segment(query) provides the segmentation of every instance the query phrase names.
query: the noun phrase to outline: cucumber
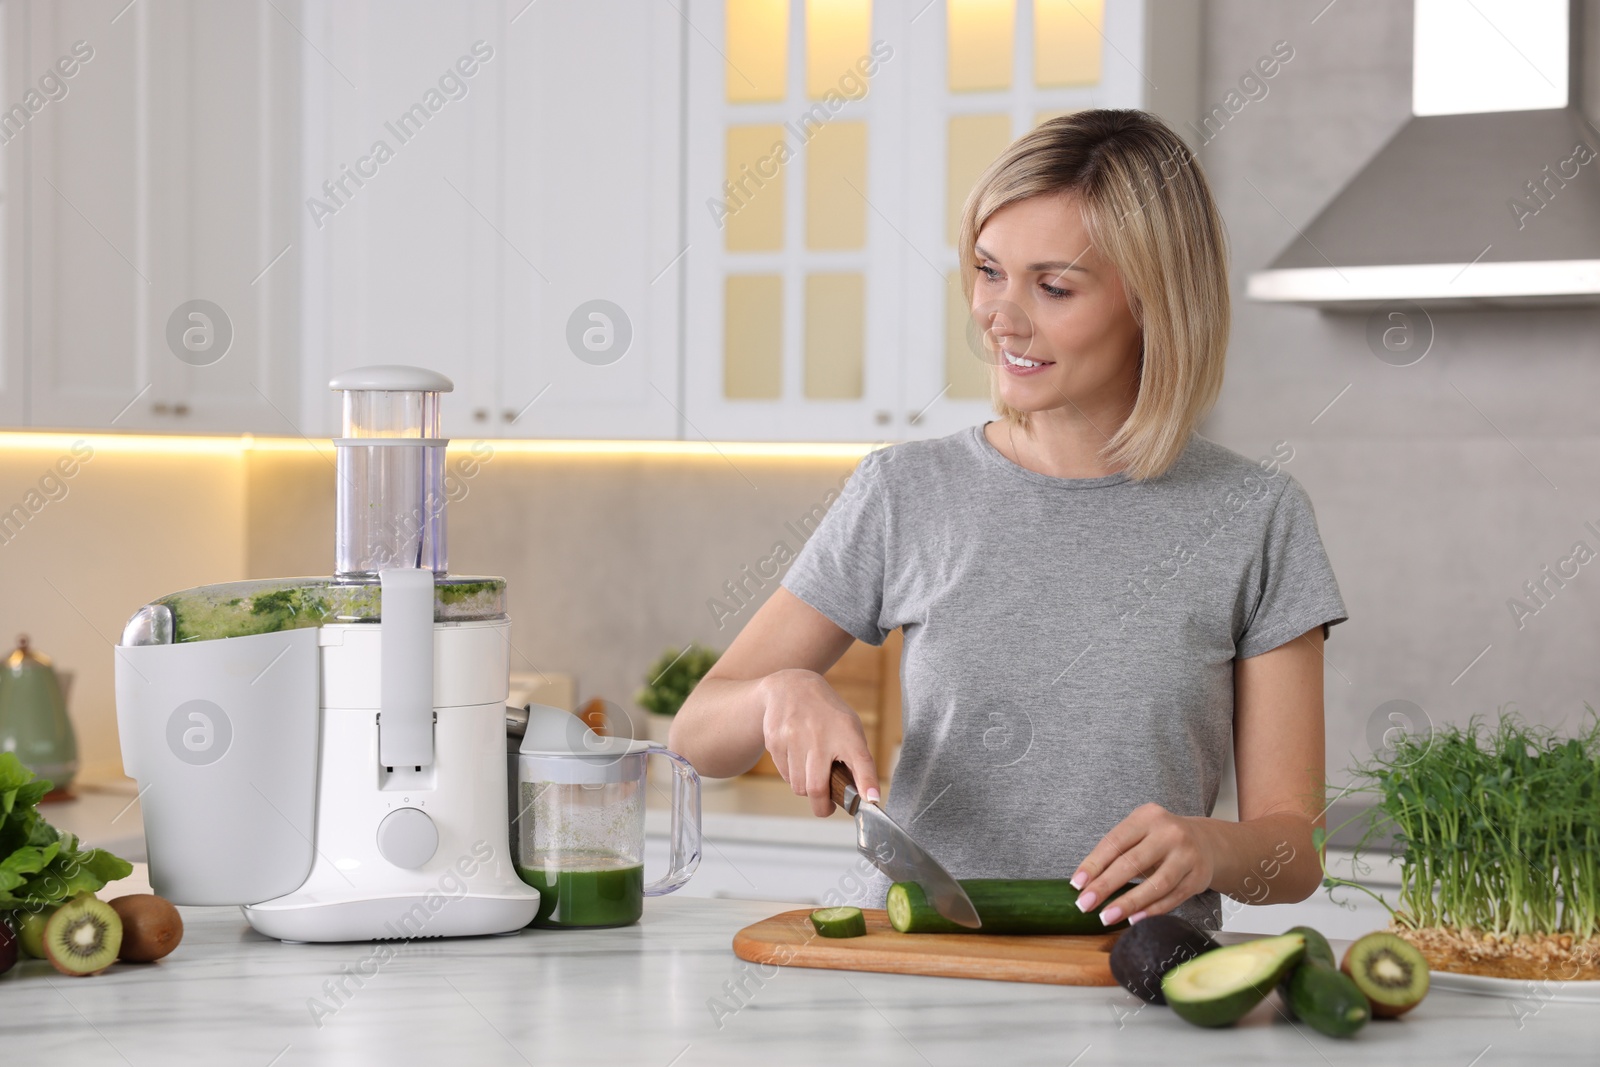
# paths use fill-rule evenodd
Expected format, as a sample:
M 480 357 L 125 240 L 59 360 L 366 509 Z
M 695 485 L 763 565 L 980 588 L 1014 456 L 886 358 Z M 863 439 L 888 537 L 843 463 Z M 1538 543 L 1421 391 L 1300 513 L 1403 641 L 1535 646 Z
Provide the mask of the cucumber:
M 1162 979 L 1162 990 L 1167 1002 L 1179 1016 L 1196 1025 L 1211 1027 L 1227 1026 L 1237 1021 L 1267 997 L 1284 975 L 1304 958 L 1306 938 L 1297 932 L 1222 947 L 1203 954 L 1168 971 Z
M 891 927 L 902 933 L 972 933 L 1026 935 L 1043 934 L 1096 934 L 1127 927 L 1126 917 L 1110 927 L 1103 924 L 1096 911 L 1085 913 L 1077 908 L 1078 891 L 1067 879 L 965 879 L 958 881 L 975 908 L 983 926 L 975 931 L 945 918 L 933 908 L 920 884 L 913 882 L 894 883 L 888 892 L 886 906 Z M 1109 896 L 1107 902 L 1134 887 L 1130 882 Z
M 844 906 L 819 909 L 813 911 L 810 915 L 811 923 L 819 936 L 830 938 L 847 938 L 863 936 L 868 932 L 862 910 L 856 907 Z
M 1303 934 L 1306 940 L 1305 960 L 1322 962 L 1334 968 L 1338 968 L 1338 958 L 1334 953 L 1328 940 L 1318 931 L 1307 926 L 1296 926 L 1285 932 Z
M 1304 962 L 1322 962 L 1334 968 L 1338 968 L 1338 961 L 1327 939 L 1318 931 L 1307 926 L 1295 926 L 1285 933 L 1298 933 L 1304 935 L 1306 942 Z M 1298 1018 L 1290 989 L 1290 982 L 1296 971 L 1291 971 L 1279 984 L 1278 988 L 1290 1019 Z
M 1343 973 L 1335 966 L 1309 956 L 1291 972 L 1286 1000 L 1294 1014 L 1320 1033 L 1335 1037 L 1348 1037 L 1361 1029 L 1371 1017 L 1370 1006 L 1365 995 L 1350 976 Z

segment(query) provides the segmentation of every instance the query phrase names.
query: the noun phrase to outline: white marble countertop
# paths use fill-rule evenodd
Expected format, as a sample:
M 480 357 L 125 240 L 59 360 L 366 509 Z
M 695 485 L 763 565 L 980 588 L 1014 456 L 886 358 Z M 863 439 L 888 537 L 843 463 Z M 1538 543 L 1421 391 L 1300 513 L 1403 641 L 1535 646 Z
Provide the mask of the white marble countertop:
M 1233 1029 L 1202 1031 L 1121 991 L 802 969 L 754 969 L 733 957 L 729 942 L 737 929 L 781 909 L 772 903 L 661 898 L 647 901 L 644 921 L 629 928 L 589 931 L 525 931 L 511 936 L 388 944 L 394 958 L 374 964 L 374 944 L 283 945 L 252 932 L 235 908 L 185 908 L 186 937 L 174 955 L 155 965 L 118 965 L 94 979 L 65 979 L 41 961 L 27 961 L 0 978 L 0 1060 L 9 1064 L 233 1064 L 284 1067 L 300 1064 L 642 1065 L 649 1067 L 850 1063 L 876 1065 L 1265 1063 L 1467 1065 L 1538 1062 L 1542 1065 L 1593 1063 L 1594 1007 L 1568 1004 L 1523 1005 L 1438 991 L 1403 1021 L 1374 1022 L 1353 1040 L 1333 1041 L 1281 1018 L 1271 999 Z M 336 999 L 328 992 L 346 973 L 374 972 Z

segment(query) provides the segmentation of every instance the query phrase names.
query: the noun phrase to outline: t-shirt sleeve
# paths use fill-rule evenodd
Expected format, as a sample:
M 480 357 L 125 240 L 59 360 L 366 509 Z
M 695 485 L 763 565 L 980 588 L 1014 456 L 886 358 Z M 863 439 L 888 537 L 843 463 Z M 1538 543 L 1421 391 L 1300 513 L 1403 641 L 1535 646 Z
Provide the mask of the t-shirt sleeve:
M 886 562 L 886 497 L 884 453 L 880 450 L 871 453 L 862 460 L 801 550 L 782 581 L 783 586 L 858 639 L 872 645 L 881 645 L 889 631 L 881 626 Z
M 1248 658 L 1268 651 L 1320 625 L 1326 628 L 1348 618 L 1336 580 L 1320 536 L 1309 497 L 1296 480 L 1286 474 L 1287 484 L 1279 495 L 1266 528 L 1259 578 L 1259 599 L 1242 635 L 1236 640 L 1236 658 Z

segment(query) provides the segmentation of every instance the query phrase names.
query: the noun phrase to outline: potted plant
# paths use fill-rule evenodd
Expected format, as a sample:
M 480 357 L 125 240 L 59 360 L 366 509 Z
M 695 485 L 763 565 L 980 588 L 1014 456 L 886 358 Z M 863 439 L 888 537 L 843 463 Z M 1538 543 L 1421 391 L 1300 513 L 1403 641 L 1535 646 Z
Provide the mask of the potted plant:
M 651 739 L 665 744 L 672 719 L 694 688 L 716 662 L 720 653 L 694 642 L 683 648 L 667 648 L 650 667 L 644 677 L 645 684 L 636 695 L 636 702 L 648 713 L 646 734 Z
M 1369 893 L 1391 912 L 1391 930 L 1421 950 L 1432 970 L 1518 980 L 1600 980 L 1600 723 L 1591 707 L 1588 726 L 1570 739 L 1503 713 L 1494 727 L 1474 717 L 1467 726 L 1446 726 L 1423 736 L 1408 736 L 1353 770 L 1358 791 L 1376 795 L 1376 814 L 1357 848 L 1357 857 L 1372 840 L 1392 833 L 1402 876 L 1396 908 L 1358 882 L 1330 876 L 1323 883 L 1331 890 L 1344 885 Z M 1319 850 L 1325 837 L 1314 835 Z

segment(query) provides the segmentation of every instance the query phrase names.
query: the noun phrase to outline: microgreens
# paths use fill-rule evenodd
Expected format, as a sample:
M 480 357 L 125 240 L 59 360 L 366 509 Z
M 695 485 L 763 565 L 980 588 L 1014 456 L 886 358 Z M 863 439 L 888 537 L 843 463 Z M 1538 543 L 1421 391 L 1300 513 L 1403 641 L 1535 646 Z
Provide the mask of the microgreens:
M 1494 728 L 1475 717 L 1464 727 L 1449 724 L 1426 736 L 1402 736 L 1392 748 L 1351 769 L 1357 792 L 1376 795 L 1377 811 L 1356 848 L 1356 859 L 1376 841 L 1392 831 L 1401 874 L 1398 908 L 1389 908 L 1398 923 L 1414 928 L 1444 926 L 1510 935 L 1567 933 L 1580 940 L 1600 934 L 1600 719 L 1590 707 L 1588 726 L 1577 736 L 1563 739 L 1547 728 L 1526 724 L 1514 715 L 1501 715 Z M 1324 883 L 1330 890 L 1341 885 L 1370 893 L 1388 908 L 1388 902 L 1359 883 L 1327 875 Z

